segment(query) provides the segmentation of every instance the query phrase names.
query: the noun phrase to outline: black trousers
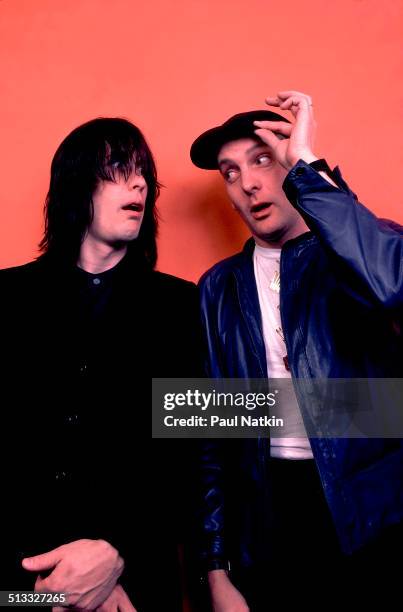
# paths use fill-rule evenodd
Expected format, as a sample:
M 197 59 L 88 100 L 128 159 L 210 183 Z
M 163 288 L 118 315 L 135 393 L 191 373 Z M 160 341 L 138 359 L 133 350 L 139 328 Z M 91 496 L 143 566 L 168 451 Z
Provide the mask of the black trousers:
M 378 540 L 349 556 L 343 554 L 340 549 L 318 473 L 313 460 L 296 461 L 275 459 L 272 463 L 274 516 L 272 539 L 273 544 L 267 565 L 245 569 L 235 568 L 230 578 L 246 599 L 252 612 L 268 612 L 275 603 L 288 610 L 291 604 L 317 604 L 342 603 L 372 604 L 376 596 L 380 597 L 384 605 L 389 601 L 395 605 L 400 599 L 398 576 L 402 551 L 402 525 L 390 529 Z

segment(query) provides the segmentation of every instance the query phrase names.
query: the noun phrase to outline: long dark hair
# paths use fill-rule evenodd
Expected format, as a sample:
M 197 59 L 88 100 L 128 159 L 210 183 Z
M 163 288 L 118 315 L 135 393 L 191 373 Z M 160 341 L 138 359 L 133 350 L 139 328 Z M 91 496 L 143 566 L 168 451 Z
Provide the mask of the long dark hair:
M 77 127 L 65 138 L 58 148 L 52 161 L 50 185 L 45 204 L 45 233 L 39 245 L 42 256 L 54 256 L 66 262 L 76 263 L 82 242 L 93 218 L 93 195 L 99 181 L 115 181 L 118 172 L 128 178 L 134 165 L 141 168 L 148 187 L 143 220 L 138 238 L 128 245 L 128 250 L 134 250 L 142 255 L 151 267 L 155 266 L 157 255 L 156 239 L 157 229 L 157 212 L 155 206 L 160 191 L 154 159 L 142 133 L 135 125 L 122 118 L 97 118 Z

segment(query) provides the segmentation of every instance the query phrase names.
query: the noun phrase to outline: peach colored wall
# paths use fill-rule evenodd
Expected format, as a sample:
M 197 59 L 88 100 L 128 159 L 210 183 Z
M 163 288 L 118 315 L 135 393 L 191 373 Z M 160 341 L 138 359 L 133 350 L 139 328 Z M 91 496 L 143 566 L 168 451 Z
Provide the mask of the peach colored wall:
M 318 123 L 318 153 L 327 157 L 330 163 L 339 163 L 352 187 L 375 213 L 402 221 L 403 109 L 402 52 L 403 28 L 403 0 L 293 0 L 285 2 L 265 0 L 0 0 L 0 43 L 1 65 L 0 98 L 1 170 L 0 193 L 0 267 L 15 265 L 34 258 L 42 227 L 42 203 L 46 192 L 51 158 L 61 139 L 79 123 L 99 115 L 122 115 L 134 121 L 144 131 L 155 154 L 164 190 L 159 203 L 162 219 L 160 234 L 160 269 L 195 280 L 208 266 L 239 248 L 247 233 L 228 206 L 219 177 L 192 167 L 187 153 L 194 136 L 234 113 L 263 106 L 265 96 L 286 88 L 294 88 L 312 94 Z

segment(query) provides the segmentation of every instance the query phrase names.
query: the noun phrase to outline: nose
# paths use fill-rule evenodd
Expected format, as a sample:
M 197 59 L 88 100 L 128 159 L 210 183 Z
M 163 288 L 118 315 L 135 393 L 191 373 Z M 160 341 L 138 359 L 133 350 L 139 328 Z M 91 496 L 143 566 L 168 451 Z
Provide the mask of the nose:
M 129 189 L 134 190 L 143 191 L 146 186 L 146 181 L 144 177 L 141 173 L 136 172 L 132 172 L 128 180 L 128 183 Z
M 241 183 L 243 191 L 249 195 L 260 189 L 261 185 L 260 179 L 257 173 L 253 169 L 249 168 L 245 168 L 241 170 Z

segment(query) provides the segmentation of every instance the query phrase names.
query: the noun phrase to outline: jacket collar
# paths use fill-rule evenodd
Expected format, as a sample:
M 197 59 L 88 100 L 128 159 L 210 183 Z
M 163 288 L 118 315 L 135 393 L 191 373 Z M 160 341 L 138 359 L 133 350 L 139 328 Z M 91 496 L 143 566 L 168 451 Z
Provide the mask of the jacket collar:
M 249 332 L 251 344 L 257 356 L 261 371 L 260 376 L 267 377 L 267 371 L 266 354 L 263 336 L 262 320 L 258 295 L 254 272 L 253 259 L 253 252 L 255 243 L 252 237 L 246 243 L 243 250 L 235 260 L 233 271 L 235 276 L 240 309 L 243 316 L 245 324 Z
M 262 376 L 267 376 L 267 371 L 266 352 L 264 342 L 262 319 L 258 294 L 254 273 L 253 254 L 255 246 L 255 242 L 253 238 L 249 238 L 245 244 L 242 251 L 233 261 L 233 272 L 235 276 L 237 284 L 237 290 L 241 311 L 250 334 L 251 345 L 253 346 L 259 362 Z M 315 243 L 317 239 L 311 232 L 307 232 L 289 241 L 283 246 L 283 252 L 288 254 L 290 252 L 298 253 Z
M 299 251 L 312 244 L 316 243 L 317 239 L 313 233 L 308 231 L 292 239 L 287 241 L 283 247 L 281 251 L 287 251 L 295 249 L 295 250 Z M 252 273 L 253 271 L 253 254 L 255 246 L 255 241 L 251 236 L 246 242 L 240 254 L 240 267 L 247 265 L 246 260 L 252 260 Z

